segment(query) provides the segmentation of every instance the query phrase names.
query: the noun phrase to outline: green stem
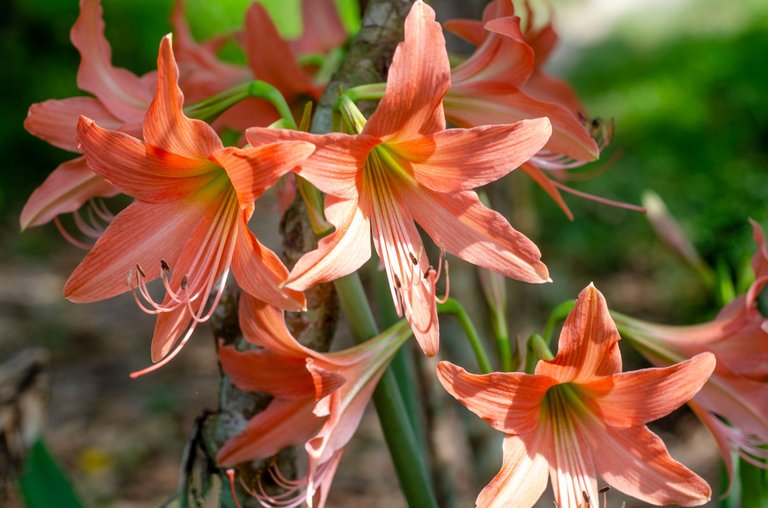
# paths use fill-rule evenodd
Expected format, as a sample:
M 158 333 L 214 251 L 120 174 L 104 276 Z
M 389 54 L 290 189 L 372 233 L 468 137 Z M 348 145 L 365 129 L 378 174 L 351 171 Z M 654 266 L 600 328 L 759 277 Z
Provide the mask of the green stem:
M 272 104 L 290 129 L 296 129 L 296 123 L 290 108 L 282 94 L 273 86 L 263 81 L 255 80 L 232 88 L 214 96 L 183 108 L 188 117 L 204 120 L 208 122 L 212 121 L 229 108 L 247 98 L 257 98 L 266 100 Z
M 554 359 L 554 356 L 549 348 L 549 346 L 543 337 L 537 333 L 533 333 L 528 342 L 530 349 L 535 353 L 536 357 L 547 361 L 550 361 Z
M 384 94 L 386 86 L 386 83 L 371 83 L 347 89 L 344 94 L 351 100 L 355 102 L 362 100 L 378 100 L 382 98 Z
M 561 303 L 556 307 L 553 310 L 547 320 L 542 338 L 547 346 L 551 345 L 553 333 L 555 328 L 560 322 L 565 320 L 568 314 L 573 308 L 575 304 L 575 300 L 568 300 Z
M 496 345 L 500 358 L 502 370 L 508 372 L 513 371 L 512 360 L 512 354 L 508 330 L 508 326 L 505 314 L 502 312 L 491 311 L 492 318 L 491 323 L 496 341 Z
M 437 306 L 439 313 L 445 313 L 453 315 L 458 319 L 468 339 L 473 350 L 482 373 L 486 374 L 493 371 L 486 352 L 475 326 L 468 314 L 460 303 L 453 298 L 449 298 L 446 302 Z
M 386 442 L 390 450 L 402 489 L 410 508 L 436 508 L 437 504 L 426 465 L 415 433 L 408 416 L 408 412 L 401 396 L 397 380 L 391 370 L 386 371 L 376 389 L 373 399 L 379 416 Z M 378 328 L 357 272 L 333 281 L 354 339 L 359 343 L 370 339 L 378 334 Z

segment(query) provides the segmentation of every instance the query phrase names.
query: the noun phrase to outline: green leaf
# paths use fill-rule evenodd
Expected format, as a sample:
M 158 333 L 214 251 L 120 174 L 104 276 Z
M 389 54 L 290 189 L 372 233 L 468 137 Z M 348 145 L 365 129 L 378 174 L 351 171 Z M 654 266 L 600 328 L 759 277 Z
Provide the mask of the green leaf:
M 27 508 L 49 508 L 54 506 L 58 508 L 81 508 L 82 504 L 78 499 L 73 486 L 48 450 L 42 438 L 39 438 L 32 446 L 26 458 L 23 472 L 19 480 L 19 487 Z

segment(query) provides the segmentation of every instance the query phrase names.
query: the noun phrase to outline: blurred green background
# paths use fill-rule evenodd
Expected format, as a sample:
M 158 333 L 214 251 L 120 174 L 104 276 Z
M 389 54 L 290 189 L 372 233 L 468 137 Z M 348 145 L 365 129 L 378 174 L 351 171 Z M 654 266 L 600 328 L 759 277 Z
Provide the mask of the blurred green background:
M 575 189 L 639 205 L 642 192 L 653 188 L 665 201 L 709 264 L 726 263 L 735 274 L 754 252 L 747 217 L 768 225 L 768 3 L 763 0 L 680 0 L 669 5 L 632 3 L 619 18 L 581 19 L 582 30 L 590 30 L 589 23 L 606 23 L 604 34 L 584 47 L 567 43 L 553 70 L 569 78 L 591 115 L 615 119 L 616 134 L 601 163 L 605 171 L 595 178 L 570 183 Z M 92 373 L 91 382 L 100 383 L 117 368 L 127 390 L 139 393 L 131 404 L 159 418 L 156 448 L 139 452 L 127 450 L 115 467 L 122 478 L 99 491 L 99 476 L 89 479 L 88 498 L 97 505 L 110 505 L 114 498 L 142 499 L 135 483 L 147 482 L 148 466 L 167 475 L 172 489 L 178 451 L 201 404 L 215 404 L 214 393 L 202 382 L 215 383 L 215 365 L 200 373 L 211 352 L 205 348 L 187 364 L 173 365 L 145 384 L 129 385 L 123 377 L 130 369 L 143 367 L 144 357 L 133 358 L 131 368 L 121 365 L 119 355 L 145 346 L 145 331 L 123 332 L 127 341 L 96 337 L 96 332 L 63 332 L 70 322 L 35 302 L 61 300 L 59 287 L 82 253 L 66 245 L 51 225 L 18 233 L 18 215 L 27 197 L 56 165 L 73 157 L 24 132 L 22 124 L 30 103 L 79 95 L 75 79 L 79 58 L 67 37 L 79 11 L 76 0 L 9 0 L 0 21 L 0 45 L 4 67 L 0 87 L 0 149 L 5 161 L 0 175 L 1 273 L 5 279 L 20 272 L 31 276 L 15 279 L 13 284 L 45 284 L 45 297 L 23 301 L 14 287 L 0 295 L 6 310 L 0 318 L 0 353 L 5 354 L 22 344 L 42 344 L 54 350 L 54 360 L 70 366 L 59 369 L 64 383 L 74 371 Z M 705 320 L 717 310 L 711 294 L 658 243 L 644 216 L 565 195 L 577 219 L 570 223 L 556 205 L 521 174 L 513 174 L 509 208 L 511 223 L 536 240 L 557 283 L 541 288 L 513 286 L 511 324 L 520 333 L 540 326 L 551 306 L 573 296 L 593 280 L 614 308 L 653 320 L 681 324 Z M 169 31 L 170 0 L 103 0 L 114 63 L 139 74 L 153 69 L 159 38 Z M 188 18 L 197 37 L 204 37 L 237 27 L 249 0 L 187 0 Z M 104 449 L 84 449 L 53 443 L 71 471 L 88 476 Z M 201 397 L 190 407 L 184 380 L 191 373 L 200 376 Z M 557 16 L 577 15 L 585 0 L 554 1 Z M 83 346 L 110 356 L 110 363 L 92 364 L 78 355 Z M 78 318 L 107 308 L 61 305 Z M 266 1 L 277 12 L 295 10 L 298 0 Z M 295 18 L 284 26 L 287 35 L 298 33 L 300 25 Z M 119 312 L 137 314 L 128 300 Z M 164 463 L 157 456 L 164 450 L 170 455 Z M 107 345 L 112 341 L 119 344 L 116 352 Z M 71 411 L 53 413 L 75 418 Z M 431 2 L 439 11 L 441 0 Z M 535 304 L 524 297 L 534 294 Z M 589 165 L 580 173 L 595 171 Z M 100 442 L 109 443 L 109 432 Z

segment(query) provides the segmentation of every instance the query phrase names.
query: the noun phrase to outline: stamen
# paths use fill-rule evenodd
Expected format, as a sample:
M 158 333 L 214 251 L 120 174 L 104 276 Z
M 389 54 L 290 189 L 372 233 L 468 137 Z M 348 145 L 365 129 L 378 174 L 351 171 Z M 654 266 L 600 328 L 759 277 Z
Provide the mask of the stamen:
M 236 492 L 234 480 L 235 476 L 235 470 L 230 468 L 226 472 L 229 479 L 230 489 L 232 497 L 237 508 L 242 508 L 238 500 Z
M 62 224 L 58 216 L 55 216 L 53 220 L 59 232 L 65 240 L 74 246 L 84 250 L 90 250 L 92 247 L 92 245 L 83 242 L 76 239 L 72 236 L 66 230 Z

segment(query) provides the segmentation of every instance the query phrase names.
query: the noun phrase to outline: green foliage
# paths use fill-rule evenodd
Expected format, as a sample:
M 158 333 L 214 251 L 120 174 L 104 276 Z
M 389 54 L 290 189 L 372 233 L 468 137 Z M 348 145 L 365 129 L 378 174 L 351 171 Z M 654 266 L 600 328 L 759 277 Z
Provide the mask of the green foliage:
M 20 491 L 24 499 L 26 508 L 78 508 L 82 506 L 76 495 L 73 487 L 54 458 L 48 450 L 42 437 L 33 444 L 25 460 L 24 470 L 19 480 Z

